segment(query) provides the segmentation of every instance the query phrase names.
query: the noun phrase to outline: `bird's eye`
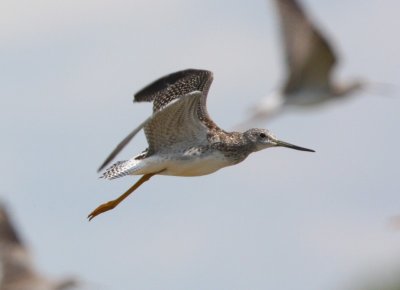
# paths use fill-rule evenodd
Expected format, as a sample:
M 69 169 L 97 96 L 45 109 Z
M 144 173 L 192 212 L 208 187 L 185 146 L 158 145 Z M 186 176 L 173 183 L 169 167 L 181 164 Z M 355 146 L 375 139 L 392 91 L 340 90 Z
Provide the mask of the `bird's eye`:
M 258 135 L 262 138 L 266 138 L 266 134 L 265 133 L 261 133 Z

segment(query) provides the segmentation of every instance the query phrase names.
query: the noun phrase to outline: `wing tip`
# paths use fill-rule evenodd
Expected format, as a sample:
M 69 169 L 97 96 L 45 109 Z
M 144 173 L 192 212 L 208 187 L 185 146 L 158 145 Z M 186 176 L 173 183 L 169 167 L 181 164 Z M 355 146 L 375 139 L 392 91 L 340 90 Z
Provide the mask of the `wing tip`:
M 213 78 L 213 73 L 208 70 L 189 68 L 188 69 L 177 71 L 166 75 L 158 79 L 146 86 L 138 92 L 134 94 L 133 102 L 154 101 L 151 97 L 158 92 L 164 90 L 169 86 L 175 83 L 179 80 L 190 75 L 195 74 L 205 74 L 207 79 Z

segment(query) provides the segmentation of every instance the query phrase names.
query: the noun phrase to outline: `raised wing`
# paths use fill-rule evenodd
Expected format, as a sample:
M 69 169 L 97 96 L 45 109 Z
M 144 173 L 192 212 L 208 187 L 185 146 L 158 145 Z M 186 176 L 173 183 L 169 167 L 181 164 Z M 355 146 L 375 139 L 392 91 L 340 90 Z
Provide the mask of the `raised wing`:
M 29 279 L 35 275 L 29 252 L 21 240 L 14 226 L 4 205 L 0 204 L 0 257 L 2 280 L 2 285 L 16 282 L 20 280 Z
M 212 72 L 204 70 L 188 69 L 187 70 L 179 71 L 165 76 L 153 82 L 135 94 L 134 99 L 135 102 L 153 102 L 153 112 L 157 111 L 173 100 L 192 92 L 197 91 L 201 91 L 206 97 L 213 79 Z
M 153 102 L 153 115 L 147 119 L 120 142 L 99 168 L 98 172 L 108 165 L 113 159 L 130 141 L 142 128 L 146 126 L 145 131 L 147 139 L 149 143 L 149 151 L 153 150 L 157 147 L 154 135 L 157 131 L 154 124 L 158 123 L 160 119 L 164 119 L 166 114 L 172 114 L 164 112 L 161 117 L 156 114 L 167 108 L 171 103 L 172 107 L 179 106 L 179 107 L 187 105 L 189 102 L 197 111 L 197 118 L 204 122 L 208 127 L 217 127 L 209 118 L 206 107 L 206 99 L 209 88 L 212 82 L 212 73 L 204 70 L 188 69 L 170 74 L 161 78 L 150 84 L 134 95 L 134 102 Z M 183 97 L 183 102 L 178 102 L 176 105 L 172 106 L 172 102 Z M 169 108 L 167 112 L 173 111 L 175 109 Z M 172 126 L 174 122 L 167 121 Z M 197 105 L 193 105 L 193 102 L 198 102 Z M 160 128 L 166 128 L 159 124 Z M 198 93 L 192 95 L 193 91 Z M 181 117 L 181 121 L 185 118 Z M 162 131 L 166 129 L 159 129 Z M 179 112 L 173 112 L 176 114 Z
M 285 85 L 285 92 L 289 93 L 300 87 L 317 85 L 321 86 L 328 83 L 332 69 L 336 62 L 336 58 L 333 50 L 323 35 L 313 24 L 297 1 L 293 0 L 275 0 L 279 16 L 289 76 Z
M 172 101 L 165 107 L 155 113 L 153 118 L 145 125 L 145 133 L 149 145 L 148 150 L 148 154 L 152 154 L 154 152 L 171 151 L 172 146 L 173 150 L 186 149 L 192 146 L 198 146 L 203 144 L 207 144 L 207 138 L 208 128 L 206 124 L 200 120 L 199 115 L 201 104 L 206 97 L 201 91 L 195 91 L 180 97 L 180 98 Z
M 23 246 L 22 242 L 14 226 L 11 221 L 7 211 L 4 205 L 0 203 L 0 243 L 5 243 L 14 244 L 18 245 Z

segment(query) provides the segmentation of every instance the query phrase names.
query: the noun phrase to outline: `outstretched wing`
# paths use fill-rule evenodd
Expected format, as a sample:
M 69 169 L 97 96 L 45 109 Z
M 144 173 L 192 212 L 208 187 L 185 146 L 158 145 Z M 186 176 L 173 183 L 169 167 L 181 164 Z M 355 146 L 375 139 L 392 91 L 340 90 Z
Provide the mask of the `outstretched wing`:
M 294 0 L 275 0 L 279 16 L 288 70 L 289 77 L 286 81 L 285 90 L 287 92 L 293 91 L 302 86 L 308 86 L 319 85 L 328 83 L 332 69 L 336 62 L 335 54 L 327 40 L 323 35 L 313 24 L 307 16 L 298 2 Z
M 196 124 L 193 128 L 199 129 L 199 126 L 217 127 L 211 120 L 208 115 L 206 107 L 206 97 L 213 78 L 211 72 L 203 70 L 188 69 L 170 74 L 159 79 L 144 88 L 134 95 L 134 102 L 153 102 L 153 114 L 136 128 L 126 137 L 117 146 L 100 167 L 99 171 L 109 164 L 113 159 L 130 141 L 144 126 L 146 137 L 149 143 L 149 153 L 153 150 L 159 150 L 159 142 L 174 142 L 172 140 L 168 141 L 163 136 L 170 130 L 179 130 L 184 123 L 192 124 L 187 127 L 191 127 L 196 119 Z M 172 115 L 177 121 L 169 120 L 167 115 Z M 186 109 L 186 105 L 190 107 L 192 111 Z M 174 136 L 175 140 L 178 141 L 177 136 Z M 170 131 L 168 136 L 172 136 Z M 199 121 L 203 121 L 201 125 Z M 184 135 L 178 135 L 183 137 Z
M 151 118 L 152 117 L 149 117 L 125 137 L 114 149 L 105 160 L 98 169 L 98 172 L 105 168 L 116 156 L 130 141 L 140 130 L 142 130 L 145 125 Z

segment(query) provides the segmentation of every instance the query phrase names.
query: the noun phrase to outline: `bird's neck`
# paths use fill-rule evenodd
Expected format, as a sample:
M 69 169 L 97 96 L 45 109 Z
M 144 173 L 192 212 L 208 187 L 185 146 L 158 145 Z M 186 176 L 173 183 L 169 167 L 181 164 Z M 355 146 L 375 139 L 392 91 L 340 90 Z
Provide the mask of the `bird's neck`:
M 248 143 L 242 133 L 238 132 L 224 132 L 220 134 L 219 133 L 217 138 L 211 141 L 211 146 L 215 149 L 219 150 L 226 158 L 231 159 L 232 163 L 236 164 L 246 159 L 248 155 L 254 151 L 251 144 Z

